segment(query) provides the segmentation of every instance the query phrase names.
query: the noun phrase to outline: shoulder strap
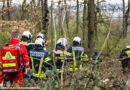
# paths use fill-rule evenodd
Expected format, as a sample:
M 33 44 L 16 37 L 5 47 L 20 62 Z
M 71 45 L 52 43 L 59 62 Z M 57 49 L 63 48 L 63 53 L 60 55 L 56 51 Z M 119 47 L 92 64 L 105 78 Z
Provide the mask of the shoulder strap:
M 11 45 L 8 43 L 9 44 L 4 44 L 7 46 Z
M 18 44 L 16 44 L 17 49 L 18 48 L 17 52 L 18 62 L 19 69 L 23 69 L 21 68 L 21 64 L 20 53 L 20 46 L 19 48 L 20 44 L 19 42 Z

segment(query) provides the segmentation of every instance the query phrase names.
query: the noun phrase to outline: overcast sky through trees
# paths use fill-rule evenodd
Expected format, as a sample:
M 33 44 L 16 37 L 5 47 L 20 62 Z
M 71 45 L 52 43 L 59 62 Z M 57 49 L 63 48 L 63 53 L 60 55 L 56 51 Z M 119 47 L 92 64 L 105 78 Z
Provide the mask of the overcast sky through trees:
M 118 3 L 118 4 L 123 2 L 121 1 L 123 0 L 106 0 L 107 3 Z M 22 0 L 12 0 L 12 3 L 15 4 L 20 4 L 24 1 Z M 75 5 L 76 1 L 75 0 L 71 0 L 73 2 L 70 4 L 74 3 Z M 58 2 L 60 0 L 53 0 L 54 2 Z M 48 0 L 49 4 L 51 3 L 51 0 Z M 78 1 L 83 2 L 85 0 L 80 0 Z M 30 2 L 32 0 L 27 0 L 27 2 Z M 128 1 L 129 0 L 125 0 L 126 4 Z M 70 1 L 70 0 L 66 0 L 69 1 Z

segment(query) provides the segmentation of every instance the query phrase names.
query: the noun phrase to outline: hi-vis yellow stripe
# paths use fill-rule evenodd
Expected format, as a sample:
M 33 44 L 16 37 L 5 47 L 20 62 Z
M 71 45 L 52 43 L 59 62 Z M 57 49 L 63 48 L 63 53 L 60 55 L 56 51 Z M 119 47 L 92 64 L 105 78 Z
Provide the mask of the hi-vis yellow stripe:
M 4 66 L 2 67 L 15 67 L 16 65 L 16 63 L 7 63 L 2 65 Z
M 125 52 L 128 54 L 130 54 L 130 51 L 129 50 Z

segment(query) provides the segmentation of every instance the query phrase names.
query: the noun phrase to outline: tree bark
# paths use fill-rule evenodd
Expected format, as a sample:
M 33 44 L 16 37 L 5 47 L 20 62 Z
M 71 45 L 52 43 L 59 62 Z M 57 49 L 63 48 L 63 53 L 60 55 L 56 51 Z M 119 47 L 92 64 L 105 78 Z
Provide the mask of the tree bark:
M 58 1 L 58 7 L 59 13 L 58 17 L 59 16 L 58 20 L 59 30 L 59 36 L 63 35 L 63 32 L 61 24 L 62 20 L 62 9 L 61 4 L 61 0 Z
M 38 8 L 41 4 L 41 0 L 38 0 L 37 6 Z
M 77 0 L 77 8 L 76 21 L 76 35 L 78 35 L 79 29 L 79 0 Z
M 8 12 L 8 20 L 11 20 L 10 9 L 10 0 L 7 0 L 7 4 Z
M 3 21 L 4 19 L 4 12 L 5 4 L 5 0 L 3 0 L 2 12 L 2 17 L 1 15 L 2 19 Z
M 127 28 L 129 24 L 129 20 L 130 10 L 130 0 L 128 0 L 128 8 L 126 12 L 126 16 L 125 21 L 126 29 L 129 29 Z
M 66 17 L 65 18 L 67 30 L 69 41 L 71 40 L 70 30 L 69 23 L 69 18 L 70 10 L 68 9 L 72 6 L 67 7 L 67 5 L 66 0 L 64 0 L 65 5 Z
M 91 57 L 93 55 L 95 46 L 95 3 L 94 5 L 95 0 L 88 0 L 88 41 L 89 55 Z
M 86 48 L 86 37 L 85 37 L 87 33 L 86 31 L 87 29 L 87 0 L 84 0 L 84 4 L 83 15 L 83 27 L 82 32 L 83 38 L 82 36 L 83 44 L 82 42 L 83 46 L 84 47 Z
M 24 0 L 22 4 L 22 11 L 21 18 L 22 20 L 25 19 L 26 9 L 26 0 Z
M 34 0 L 32 0 L 33 6 L 35 12 L 36 14 L 36 1 Z
M 126 22 L 125 19 L 126 21 L 125 17 L 126 19 L 125 11 L 125 0 L 122 0 L 123 8 L 123 39 L 127 38 L 127 31 L 126 26 Z
M 47 40 L 48 29 L 49 21 L 49 15 L 48 4 L 48 0 L 43 0 L 45 1 L 41 0 L 42 12 L 42 21 L 43 33 L 45 36 Z
M 54 39 L 53 35 L 54 37 L 53 28 L 53 1 L 51 1 L 51 50 L 55 49 L 53 47 L 53 37 Z
M 95 14 L 95 39 L 96 43 L 98 40 L 98 32 L 97 28 L 98 20 L 97 19 L 99 11 L 99 0 L 97 0 L 97 2 Z

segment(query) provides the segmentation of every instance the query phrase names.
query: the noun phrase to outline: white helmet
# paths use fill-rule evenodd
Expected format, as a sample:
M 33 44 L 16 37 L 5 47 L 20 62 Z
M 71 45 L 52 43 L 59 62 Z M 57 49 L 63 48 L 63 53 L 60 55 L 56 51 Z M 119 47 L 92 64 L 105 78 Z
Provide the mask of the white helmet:
M 39 45 L 44 46 L 45 41 L 41 38 L 37 38 L 35 41 L 35 44 Z
M 45 39 L 45 35 L 41 33 L 40 32 L 37 36 L 37 38 L 40 38 Z
M 126 49 L 130 49 L 130 46 L 128 45 L 127 44 Z
M 74 37 L 73 41 L 75 41 L 79 43 L 81 42 L 81 38 L 77 36 L 75 37 Z
M 30 39 L 32 38 L 32 34 L 28 31 L 24 31 L 22 35 L 22 36 L 26 36 L 29 40 Z
M 58 38 L 57 44 L 60 44 L 64 46 L 65 47 L 67 43 L 67 40 L 64 38 L 60 38 L 59 40 Z

